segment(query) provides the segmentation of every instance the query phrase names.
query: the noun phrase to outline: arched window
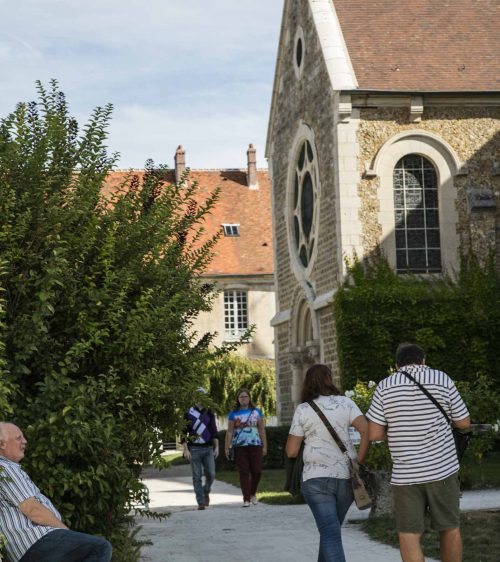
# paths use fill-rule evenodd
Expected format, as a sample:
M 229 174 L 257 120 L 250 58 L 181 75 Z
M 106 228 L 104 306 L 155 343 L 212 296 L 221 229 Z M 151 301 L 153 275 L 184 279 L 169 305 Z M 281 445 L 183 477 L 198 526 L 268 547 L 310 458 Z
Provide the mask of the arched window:
M 429 160 L 418 154 L 410 154 L 401 158 L 396 164 L 393 174 L 395 229 L 396 253 L 396 269 L 398 273 L 438 273 L 442 272 L 438 198 L 438 180 L 435 167 Z

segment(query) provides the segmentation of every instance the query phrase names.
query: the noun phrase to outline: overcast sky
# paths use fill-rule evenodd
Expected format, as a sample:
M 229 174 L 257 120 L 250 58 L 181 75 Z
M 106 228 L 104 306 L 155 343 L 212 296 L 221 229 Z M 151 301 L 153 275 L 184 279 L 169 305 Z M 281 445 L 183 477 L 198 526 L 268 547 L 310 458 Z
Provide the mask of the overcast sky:
M 258 167 L 267 167 L 264 152 L 283 0 L 0 0 L 0 118 L 5 117 L 18 102 L 36 99 L 35 81 L 39 79 L 47 85 L 50 78 L 56 78 L 69 101 L 71 112 L 82 126 L 94 107 L 110 102 L 115 106 L 108 144 L 111 150 L 120 152 L 119 168 L 142 168 L 147 157 L 173 167 L 173 156 L 178 145 L 183 144 L 186 150 L 186 164 L 193 168 L 238 168 L 246 166 L 246 150 L 250 141 L 257 147 Z

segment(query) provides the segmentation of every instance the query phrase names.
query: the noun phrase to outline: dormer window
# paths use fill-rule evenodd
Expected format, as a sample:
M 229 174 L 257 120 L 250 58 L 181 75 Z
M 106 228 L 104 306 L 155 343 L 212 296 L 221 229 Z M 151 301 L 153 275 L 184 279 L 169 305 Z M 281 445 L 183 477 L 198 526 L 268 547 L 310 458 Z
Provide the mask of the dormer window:
M 223 224 L 222 226 L 224 230 L 224 234 L 225 236 L 229 236 L 236 237 L 240 235 L 239 229 L 240 225 L 238 224 Z

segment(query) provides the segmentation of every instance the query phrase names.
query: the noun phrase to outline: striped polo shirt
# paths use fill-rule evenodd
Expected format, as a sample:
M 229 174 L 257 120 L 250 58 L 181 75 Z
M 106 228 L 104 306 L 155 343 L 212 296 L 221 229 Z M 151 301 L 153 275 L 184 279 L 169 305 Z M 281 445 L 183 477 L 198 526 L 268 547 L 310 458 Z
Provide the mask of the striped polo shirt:
M 19 510 L 18 505 L 24 501 L 33 497 L 52 512 L 57 518 L 61 519 L 60 514 L 47 497 L 43 495 L 19 464 L 0 456 L 0 531 L 5 535 L 7 542 L 5 548 L 6 559 L 11 562 L 18 562 L 30 547 L 49 532 L 56 529 L 52 527 L 35 524 Z
M 369 409 L 366 415 L 369 420 L 383 426 L 387 426 L 387 437 L 393 463 L 391 484 L 404 485 L 430 482 L 444 479 L 457 472 L 459 468 L 452 430 L 442 413 L 419 388 L 416 384 L 397 371 L 380 382 L 376 389 Z M 409 365 L 403 368 L 428 390 L 441 405 L 452 421 L 460 420 L 470 415 L 453 382 L 446 373 L 422 365 Z

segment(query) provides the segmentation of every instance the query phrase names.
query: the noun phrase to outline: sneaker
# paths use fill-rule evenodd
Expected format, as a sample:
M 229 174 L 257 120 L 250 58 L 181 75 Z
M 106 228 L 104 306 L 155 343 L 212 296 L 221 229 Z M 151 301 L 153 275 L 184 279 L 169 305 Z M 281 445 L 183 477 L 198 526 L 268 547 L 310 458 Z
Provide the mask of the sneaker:
M 205 507 L 208 507 L 210 504 L 210 498 L 208 494 L 204 496 L 204 501 L 205 503 L 204 502 Z
M 248 507 L 252 504 L 248 501 L 244 501 L 243 505 L 241 506 L 244 507 Z
M 198 505 L 198 508 L 196 509 L 201 510 L 205 510 L 205 505 Z
M 253 505 L 254 505 L 258 504 L 258 500 L 256 496 L 251 496 L 250 500 Z

